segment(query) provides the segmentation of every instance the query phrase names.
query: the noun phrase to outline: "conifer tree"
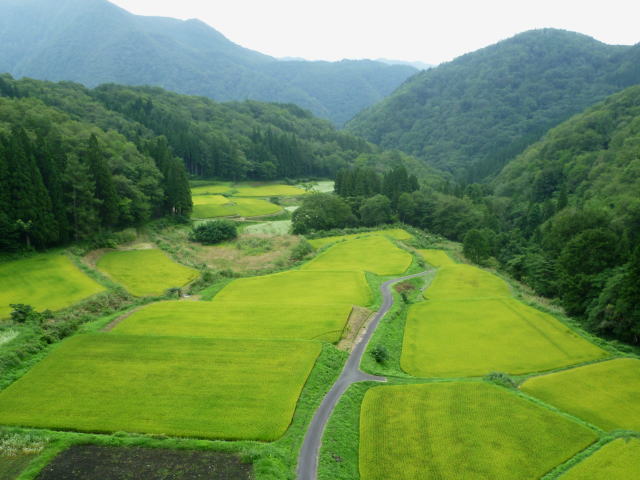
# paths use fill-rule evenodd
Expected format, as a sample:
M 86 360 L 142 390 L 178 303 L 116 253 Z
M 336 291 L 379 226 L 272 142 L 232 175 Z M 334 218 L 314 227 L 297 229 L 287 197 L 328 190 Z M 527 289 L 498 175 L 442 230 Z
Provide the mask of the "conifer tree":
M 96 135 L 92 134 L 89 140 L 86 157 L 95 185 L 95 196 L 100 202 L 98 211 L 101 224 L 106 227 L 112 227 L 116 225 L 119 215 L 118 207 L 119 201 L 115 188 L 112 175 L 104 154 L 101 150 Z
M 95 197 L 95 182 L 88 166 L 84 164 L 75 156 L 70 156 L 65 170 L 63 176 L 63 182 L 65 189 L 65 194 L 67 201 L 67 213 L 72 225 L 73 235 L 75 240 L 79 240 L 90 237 L 99 227 L 98 210 L 97 208 L 99 203 Z

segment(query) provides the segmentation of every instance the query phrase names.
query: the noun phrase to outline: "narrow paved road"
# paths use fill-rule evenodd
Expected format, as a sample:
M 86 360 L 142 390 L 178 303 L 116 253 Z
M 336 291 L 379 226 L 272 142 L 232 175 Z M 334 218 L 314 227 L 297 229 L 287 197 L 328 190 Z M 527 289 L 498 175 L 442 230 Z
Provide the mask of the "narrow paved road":
M 380 287 L 383 297 L 383 304 L 368 327 L 366 332 L 354 348 L 340 376 L 317 410 L 306 434 L 299 456 L 297 471 L 297 480 L 316 480 L 319 453 L 323 434 L 326 424 L 340 398 L 351 384 L 363 381 L 386 381 L 385 377 L 378 377 L 366 374 L 359 369 L 360 362 L 369 341 L 380 321 L 393 305 L 393 296 L 390 289 L 391 285 L 395 283 L 420 276 L 425 275 L 427 271 L 416 274 L 389 280 Z

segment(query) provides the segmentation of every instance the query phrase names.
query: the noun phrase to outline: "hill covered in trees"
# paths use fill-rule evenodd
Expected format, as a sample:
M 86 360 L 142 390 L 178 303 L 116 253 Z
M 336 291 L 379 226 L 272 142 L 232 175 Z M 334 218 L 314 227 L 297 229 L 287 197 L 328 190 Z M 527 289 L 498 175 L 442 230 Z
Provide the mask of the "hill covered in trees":
M 110 82 L 129 85 L 155 85 L 186 94 L 203 95 L 219 101 L 254 99 L 263 101 L 294 103 L 340 125 L 364 108 L 381 100 L 417 71 L 414 67 L 371 61 L 313 62 L 301 61 L 282 61 L 236 45 L 214 29 L 197 20 L 182 21 L 168 18 L 136 16 L 104 0 L 2 0 L 0 6 L 0 73 L 7 72 L 17 77 L 24 76 L 53 81 L 66 80 L 76 81 L 91 87 Z
M 432 165 L 453 173 L 461 181 L 474 182 L 495 174 L 510 160 L 554 126 L 617 91 L 640 82 L 640 44 L 633 47 L 606 45 L 584 35 L 560 30 L 546 29 L 526 32 L 494 45 L 466 55 L 414 76 L 388 98 L 360 114 L 347 125 L 348 130 L 386 148 L 397 148 L 420 158 Z

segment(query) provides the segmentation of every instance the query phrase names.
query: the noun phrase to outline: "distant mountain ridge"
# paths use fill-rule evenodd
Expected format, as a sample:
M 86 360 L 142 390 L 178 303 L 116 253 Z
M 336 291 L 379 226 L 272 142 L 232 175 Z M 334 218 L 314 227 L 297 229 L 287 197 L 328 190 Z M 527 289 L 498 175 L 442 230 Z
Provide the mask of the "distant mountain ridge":
M 236 45 L 214 29 L 199 20 L 182 20 L 134 15 L 104 0 L 3 0 L 0 5 L 0 72 L 7 72 L 16 77 L 30 77 L 53 81 L 68 80 L 80 82 L 90 87 L 109 82 L 133 85 L 155 85 L 181 93 L 207 96 L 219 101 L 251 99 L 296 104 L 341 125 L 361 110 L 387 96 L 417 70 L 410 66 L 392 65 L 371 61 L 314 62 L 284 61 Z
M 561 30 L 545 29 L 525 32 L 491 46 L 462 56 L 452 61 L 413 76 L 386 99 L 356 116 L 347 126 L 350 131 L 386 148 L 397 148 L 422 159 L 432 166 L 454 173 L 459 180 L 474 182 L 495 175 L 509 161 L 553 127 L 613 93 L 640 82 L 640 44 L 632 47 L 607 45 L 585 35 Z

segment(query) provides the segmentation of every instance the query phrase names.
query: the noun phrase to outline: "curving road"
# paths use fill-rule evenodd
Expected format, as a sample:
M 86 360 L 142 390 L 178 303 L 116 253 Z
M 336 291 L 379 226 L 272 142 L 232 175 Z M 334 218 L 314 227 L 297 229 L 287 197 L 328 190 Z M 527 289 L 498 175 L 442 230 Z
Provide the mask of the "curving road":
M 379 377 L 366 374 L 359 369 L 360 362 L 369 341 L 380 321 L 393 305 L 393 296 L 390 290 L 391 284 L 424 275 L 428 272 L 422 272 L 417 274 L 396 278 L 385 282 L 381 287 L 383 298 L 383 304 L 368 327 L 365 333 L 353 350 L 340 376 L 321 404 L 316 412 L 305 436 L 303 444 L 299 455 L 297 471 L 297 480 L 317 480 L 318 460 L 322 437 L 326 424 L 338 401 L 348 387 L 354 383 L 364 381 L 386 381 L 385 377 Z

